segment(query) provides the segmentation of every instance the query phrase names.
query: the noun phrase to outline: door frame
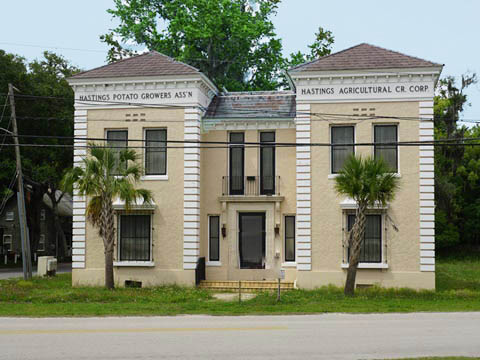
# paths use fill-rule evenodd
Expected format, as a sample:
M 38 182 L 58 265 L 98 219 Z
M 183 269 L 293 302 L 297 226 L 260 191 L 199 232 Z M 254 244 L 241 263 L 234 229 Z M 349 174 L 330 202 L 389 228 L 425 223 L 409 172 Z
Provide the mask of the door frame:
M 238 244 L 239 268 L 240 270 L 244 269 L 249 270 L 264 270 L 266 267 L 266 212 L 257 211 L 259 212 L 253 211 L 249 211 L 243 212 L 238 212 Z M 244 267 L 242 265 L 242 252 L 241 248 L 242 242 L 242 215 L 250 216 L 255 215 L 262 217 L 262 257 L 264 260 L 262 266 L 258 268 Z

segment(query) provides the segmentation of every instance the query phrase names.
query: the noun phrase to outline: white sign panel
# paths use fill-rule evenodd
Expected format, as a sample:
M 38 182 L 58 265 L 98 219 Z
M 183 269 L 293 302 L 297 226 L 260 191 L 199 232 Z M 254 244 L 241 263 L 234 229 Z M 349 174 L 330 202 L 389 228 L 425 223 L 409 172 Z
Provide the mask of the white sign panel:
M 344 100 L 379 100 L 393 99 L 430 98 L 434 96 L 434 89 L 433 82 L 407 82 L 403 83 L 397 83 L 353 84 L 310 85 L 301 85 L 297 86 L 297 100 L 323 100 L 327 101 Z

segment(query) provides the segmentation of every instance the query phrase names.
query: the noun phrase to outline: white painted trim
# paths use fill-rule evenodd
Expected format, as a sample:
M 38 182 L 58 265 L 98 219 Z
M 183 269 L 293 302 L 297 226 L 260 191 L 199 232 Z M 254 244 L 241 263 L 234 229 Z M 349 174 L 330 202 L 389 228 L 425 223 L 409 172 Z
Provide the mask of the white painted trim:
M 434 193 L 435 189 L 434 174 L 434 149 L 432 145 L 423 145 L 419 147 L 419 168 L 420 172 L 419 177 L 419 215 L 420 255 L 420 271 L 425 272 L 434 272 L 435 270 L 435 208 Z M 433 140 L 433 130 L 434 126 L 433 121 L 433 101 L 429 101 L 419 102 L 419 116 L 421 121 L 419 123 L 419 137 L 420 141 L 429 141 Z
M 282 268 L 295 268 L 297 267 L 297 263 L 295 262 L 283 262 L 281 265 Z
M 145 175 L 140 178 L 141 181 L 168 181 L 169 178 L 168 175 Z
M 220 261 L 207 261 L 206 264 L 206 266 L 215 267 L 220 267 L 222 265 Z
M 154 267 L 155 265 L 156 264 L 152 261 L 116 261 L 112 264 L 116 267 Z

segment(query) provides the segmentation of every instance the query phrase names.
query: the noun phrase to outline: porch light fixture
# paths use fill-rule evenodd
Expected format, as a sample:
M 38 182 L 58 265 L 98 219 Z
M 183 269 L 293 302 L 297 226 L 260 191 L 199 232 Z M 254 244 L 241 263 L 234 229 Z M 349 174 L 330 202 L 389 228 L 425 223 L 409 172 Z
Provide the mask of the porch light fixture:
M 223 224 L 221 229 L 222 237 L 225 238 L 226 236 L 226 228 L 225 224 Z
M 279 235 L 280 233 L 280 225 L 278 224 L 276 224 L 274 229 L 275 233 L 275 235 Z

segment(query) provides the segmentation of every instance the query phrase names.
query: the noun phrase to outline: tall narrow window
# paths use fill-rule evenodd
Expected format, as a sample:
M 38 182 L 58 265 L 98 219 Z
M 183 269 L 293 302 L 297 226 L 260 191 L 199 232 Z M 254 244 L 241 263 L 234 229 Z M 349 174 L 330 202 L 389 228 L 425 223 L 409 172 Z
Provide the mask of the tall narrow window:
M 295 262 L 295 216 L 285 216 L 285 262 Z
M 209 261 L 220 261 L 220 245 L 219 241 L 220 237 L 220 227 L 219 216 L 209 216 Z
M 382 251 L 381 246 L 382 242 L 381 219 L 381 215 L 366 215 L 366 224 L 364 238 L 361 245 L 360 262 L 373 263 L 378 263 L 382 261 Z M 353 228 L 355 221 L 356 215 L 348 215 L 347 227 L 349 231 Z
M 3 247 L 5 252 L 10 251 L 12 251 L 12 235 L 3 235 Z
M 116 157 L 116 166 L 114 170 L 114 174 L 118 175 L 122 171 L 118 168 L 119 160 L 119 155 L 123 148 L 127 148 L 128 144 L 127 145 L 128 131 L 126 130 L 107 130 L 107 145 L 112 147 L 111 149 L 114 153 Z M 125 163 L 125 168 L 127 165 Z
M 354 126 L 336 126 L 331 128 L 331 141 L 332 145 L 331 150 L 331 155 L 332 173 L 338 173 L 343 167 L 345 161 L 350 155 L 354 153 L 354 145 L 350 145 L 354 143 Z
M 39 240 L 37 250 L 40 251 L 45 251 L 45 235 L 41 234 Z
M 393 172 L 398 172 L 398 147 L 396 143 L 397 141 L 397 125 L 376 125 L 374 128 L 374 140 L 375 144 L 374 149 L 374 154 L 375 158 L 383 158 L 385 162 L 389 165 Z M 384 145 L 379 145 L 383 143 Z
M 244 195 L 244 133 L 238 133 L 230 133 L 230 167 L 229 173 L 230 182 L 229 180 L 230 192 L 231 195 Z
M 167 150 L 166 145 L 167 133 L 166 129 L 150 129 L 145 131 L 146 148 L 145 159 L 145 175 L 166 175 L 167 163 Z
M 275 145 L 274 147 L 275 139 L 275 132 L 262 132 L 260 135 L 261 148 L 260 149 L 260 193 L 263 195 L 271 195 L 275 193 Z
M 150 261 L 151 237 L 151 215 L 120 215 L 119 248 L 119 257 L 120 261 Z

